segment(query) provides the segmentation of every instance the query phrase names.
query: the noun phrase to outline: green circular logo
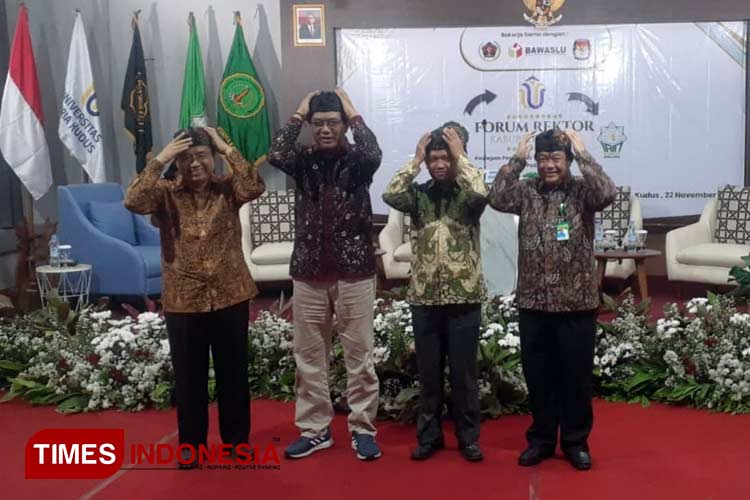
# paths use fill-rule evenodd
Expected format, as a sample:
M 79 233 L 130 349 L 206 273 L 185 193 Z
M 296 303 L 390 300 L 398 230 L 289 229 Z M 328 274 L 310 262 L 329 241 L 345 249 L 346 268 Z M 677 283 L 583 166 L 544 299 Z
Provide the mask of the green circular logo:
M 234 117 L 243 119 L 250 118 L 257 114 L 263 107 L 265 103 L 265 98 L 263 90 L 258 81 L 250 75 L 245 73 L 236 73 L 225 79 L 222 85 L 220 93 L 221 103 L 225 111 Z

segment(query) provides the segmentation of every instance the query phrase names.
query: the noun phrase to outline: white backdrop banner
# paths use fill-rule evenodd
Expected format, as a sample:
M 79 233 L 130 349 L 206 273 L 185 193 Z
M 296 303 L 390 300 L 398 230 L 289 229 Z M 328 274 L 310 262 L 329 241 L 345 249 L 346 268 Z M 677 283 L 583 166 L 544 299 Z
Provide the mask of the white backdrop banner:
M 689 23 L 612 26 L 569 26 L 540 31 L 533 28 L 458 28 L 337 31 L 338 79 L 377 136 L 385 155 L 371 189 L 374 211 L 383 214 L 389 211 L 380 196 L 394 173 L 411 157 L 420 136 L 451 119 L 462 123 L 470 132 L 468 154 L 477 167 L 486 168 L 488 182 L 511 156 L 523 133 L 557 127 L 581 131 L 591 152 L 619 185 L 629 185 L 641 199 L 645 218 L 697 214 L 721 184 L 743 184 L 745 131 L 744 23 Z

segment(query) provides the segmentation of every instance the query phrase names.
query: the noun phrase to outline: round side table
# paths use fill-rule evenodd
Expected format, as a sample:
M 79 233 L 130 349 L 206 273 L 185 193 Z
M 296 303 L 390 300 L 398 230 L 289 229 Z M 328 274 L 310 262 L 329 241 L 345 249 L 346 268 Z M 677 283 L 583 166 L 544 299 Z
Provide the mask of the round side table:
M 645 265 L 645 259 L 656 257 L 661 255 L 660 250 L 648 249 L 643 249 L 636 251 L 628 251 L 617 249 L 618 250 L 595 251 L 594 255 L 597 262 L 597 269 L 599 290 L 601 290 L 605 272 L 606 264 L 608 260 L 619 260 L 632 259 L 635 261 L 636 271 L 641 299 L 648 299 L 647 275 Z
M 74 266 L 62 266 L 58 267 L 48 265 L 36 267 L 36 273 L 42 307 L 47 307 L 49 296 L 55 291 L 61 300 L 67 301 L 71 299 L 76 299 L 75 311 L 79 311 L 83 304 L 88 302 L 92 272 L 92 266 L 88 264 L 78 264 Z

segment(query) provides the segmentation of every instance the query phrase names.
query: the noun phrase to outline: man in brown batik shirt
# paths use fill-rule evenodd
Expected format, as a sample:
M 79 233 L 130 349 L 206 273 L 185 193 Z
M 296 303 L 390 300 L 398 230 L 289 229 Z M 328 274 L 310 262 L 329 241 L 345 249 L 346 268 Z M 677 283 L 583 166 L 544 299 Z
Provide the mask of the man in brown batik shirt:
M 129 187 L 125 199 L 126 208 L 136 213 L 153 215 L 159 222 L 162 252 L 163 291 L 162 295 L 175 380 L 180 444 L 191 445 L 194 450 L 206 443 L 208 427 L 208 388 L 209 348 L 214 362 L 218 399 L 220 432 L 223 443 L 233 445 L 235 453 L 242 444 L 247 455 L 250 421 L 248 374 L 248 330 L 249 300 L 258 293 L 244 260 L 241 247 L 241 229 L 238 212 L 241 205 L 260 196 L 266 188 L 256 165 L 249 164 L 240 153 L 221 139 L 214 128 L 183 129 L 145 168 Z M 214 155 L 218 152 L 231 168 L 227 178 L 214 175 Z M 174 160 L 178 173 L 176 181 L 161 178 L 162 169 Z M 189 468 L 197 465 L 197 456 L 185 452 L 178 461 L 181 468 Z
M 565 455 L 576 469 L 585 470 L 592 466 L 587 440 L 593 424 L 592 395 L 592 378 L 597 309 L 599 302 L 593 250 L 594 214 L 613 202 L 616 186 L 587 151 L 581 137 L 571 129 L 564 132 L 555 129 L 540 133 L 534 142 L 539 178 L 522 181 L 518 178 L 525 167 L 533 133 L 527 134 L 521 141 L 513 158 L 498 174 L 489 194 L 489 204 L 497 211 L 519 214 L 519 265 L 517 299 L 520 312 L 520 331 L 523 369 L 528 388 L 533 422 L 526 435 L 529 445 L 519 458 L 519 464 L 525 466 L 535 465 L 554 454 L 560 431 L 560 444 Z M 572 177 L 569 169 L 574 158 L 584 177 Z

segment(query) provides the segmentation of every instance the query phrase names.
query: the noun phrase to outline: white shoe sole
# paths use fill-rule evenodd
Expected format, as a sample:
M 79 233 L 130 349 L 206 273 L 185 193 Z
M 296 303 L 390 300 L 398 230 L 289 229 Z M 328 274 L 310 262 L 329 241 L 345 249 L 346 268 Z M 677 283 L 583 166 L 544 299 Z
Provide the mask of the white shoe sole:
M 288 458 L 293 458 L 293 459 L 306 457 L 318 451 L 332 447 L 334 443 L 332 439 L 326 441 L 315 446 L 309 450 L 303 453 L 292 455 L 285 452 L 285 456 Z

